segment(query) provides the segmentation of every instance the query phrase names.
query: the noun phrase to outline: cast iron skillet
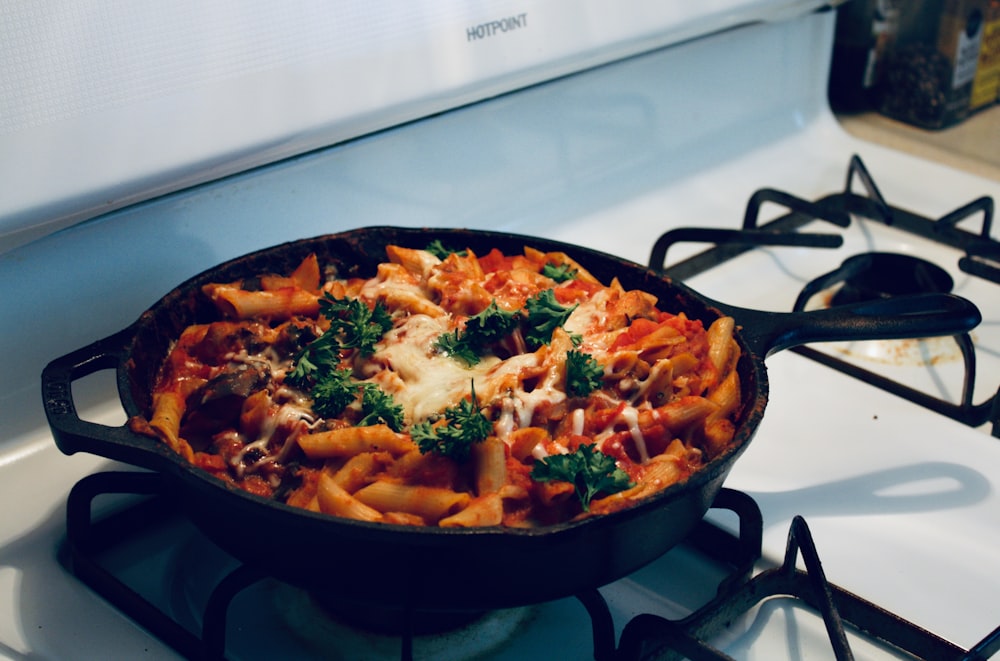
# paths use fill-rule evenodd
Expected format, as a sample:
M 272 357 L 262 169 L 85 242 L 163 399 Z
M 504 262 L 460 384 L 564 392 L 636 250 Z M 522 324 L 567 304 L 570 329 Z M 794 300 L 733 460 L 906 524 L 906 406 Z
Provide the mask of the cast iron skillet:
M 982 320 L 972 303 L 950 294 L 923 295 L 816 312 L 780 314 L 741 309 L 715 302 L 642 266 L 602 253 L 558 242 L 511 234 L 450 229 L 371 227 L 284 244 L 232 260 L 191 279 L 166 295 L 127 329 L 51 362 L 42 373 L 43 404 L 56 442 L 63 453 L 88 452 L 158 472 L 184 513 L 210 539 L 239 560 L 268 569 L 276 578 L 333 598 L 425 610 L 476 610 L 532 604 L 576 594 L 621 578 L 658 557 L 683 539 L 706 513 L 731 468 L 751 440 L 764 413 L 769 391 L 763 357 L 779 350 L 811 341 L 919 337 L 965 333 Z M 520 253 L 524 246 L 567 253 L 605 283 L 617 276 L 626 288 L 640 288 L 659 296 L 661 309 L 709 321 L 725 313 L 736 318 L 743 355 L 738 367 L 743 397 L 733 446 L 689 479 L 623 512 L 532 530 L 418 528 L 351 521 L 320 515 L 248 494 L 197 470 L 157 440 L 132 433 L 126 426 L 110 427 L 79 419 L 71 395 L 71 382 L 98 370 L 115 368 L 122 405 L 129 416 L 149 413 L 151 386 L 171 340 L 186 326 L 213 318 L 214 310 L 199 294 L 202 283 L 234 280 L 252 274 L 289 272 L 312 251 L 323 265 L 335 265 L 342 276 L 372 276 L 388 242 L 421 249 L 435 239 L 452 248 L 470 248 L 482 256 L 495 247 L 507 253 Z

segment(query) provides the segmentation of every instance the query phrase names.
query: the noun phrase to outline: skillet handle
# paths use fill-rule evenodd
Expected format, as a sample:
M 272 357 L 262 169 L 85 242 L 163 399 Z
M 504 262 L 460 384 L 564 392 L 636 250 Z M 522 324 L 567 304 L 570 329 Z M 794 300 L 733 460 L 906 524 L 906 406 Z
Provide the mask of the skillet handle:
M 723 311 L 734 317 L 743 328 L 742 335 L 756 355 L 765 357 L 781 350 L 813 342 L 896 339 L 959 335 L 975 328 L 983 320 L 979 309 L 967 299 L 948 293 L 910 295 L 855 303 L 819 310 L 780 313 L 746 309 L 725 305 L 719 306 Z
M 78 416 L 72 392 L 72 382 L 101 370 L 120 368 L 127 358 L 126 346 L 134 331 L 126 329 L 52 361 L 44 368 L 41 378 L 42 399 L 47 420 L 58 448 L 65 454 L 70 455 L 79 452 L 86 452 L 151 469 L 162 467 L 164 460 L 170 460 L 154 440 L 131 431 L 127 423 L 116 427 L 84 420 Z

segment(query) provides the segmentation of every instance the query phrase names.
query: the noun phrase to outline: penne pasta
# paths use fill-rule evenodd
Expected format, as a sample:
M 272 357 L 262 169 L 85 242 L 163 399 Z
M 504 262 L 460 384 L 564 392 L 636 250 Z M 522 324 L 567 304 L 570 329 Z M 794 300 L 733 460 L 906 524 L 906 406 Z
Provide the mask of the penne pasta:
M 556 481 L 554 482 L 546 482 L 536 489 L 536 496 L 548 507 L 553 507 L 567 502 L 574 496 L 575 488 L 571 482 L 565 481 Z
M 176 448 L 180 430 L 180 425 L 186 406 L 184 397 L 177 391 L 165 391 L 154 395 L 153 413 L 149 426 L 157 432 L 172 448 Z
M 319 312 L 319 297 L 314 293 L 295 287 L 287 287 L 271 291 L 246 291 L 229 285 L 207 285 L 204 292 L 225 317 L 236 319 L 287 319 L 297 315 L 314 316 Z
M 441 519 L 438 524 L 443 527 L 473 527 L 496 526 L 501 525 L 503 518 L 503 502 L 501 496 L 497 493 L 491 493 L 472 500 L 468 506 L 456 513 Z
M 321 283 L 321 276 L 319 262 L 316 255 L 314 253 L 307 256 L 292 273 L 290 277 L 296 284 L 300 288 L 309 291 L 315 291 L 319 290 Z
M 387 258 L 393 263 L 401 266 L 417 278 L 426 279 L 431 275 L 432 269 L 441 263 L 440 258 L 425 250 L 412 249 L 401 246 L 389 245 L 386 249 Z
M 736 410 L 740 402 L 741 397 L 739 376 L 737 372 L 734 370 L 729 372 L 721 382 L 708 394 L 707 399 L 716 405 L 719 409 L 712 414 L 713 419 L 725 418 L 731 416 Z
M 375 480 L 377 475 L 393 460 L 389 453 L 375 452 L 363 452 L 350 457 L 331 477 L 332 481 L 347 492 L 354 492 Z
M 476 493 L 481 496 L 498 492 L 507 481 L 506 468 L 506 444 L 496 436 L 490 436 L 473 448 L 473 454 L 472 458 L 476 475 Z
M 627 288 L 615 277 L 606 286 L 569 254 L 526 247 L 520 255 L 491 250 L 480 255 L 464 246 L 389 246 L 373 274 L 342 276 L 310 254 L 289 273 L 260 273 L 239 281 L 206 284 L 201 289 L 216 317 L 184 329 L 166 357 L 153 390 L 148 417 L 132 418 L 131 429 L 153 436 L 196 465 L 250 492 L 279 498 L 296 507 L 350 519 L 406 525 L 460 527 L 541 525 L 617 511 L 683 480 L 731 446 L 736 435 L 735 417 L 742 408 L 735 321 L 725 316 L 705 323 L 665 309 L 651 292 Z
M 342 487 L 337 484 L 331 476 L 322 473 L 319 479 L 316 496 L 319 510 L 325 513 L 346 518 L 365 521 L 378 521 L 382 519 L 382 513 L 376 509 L 364 503 L 350 494 Z
M 534 451 L 538 448 L 551 441 L 551 437 L 547 431 L 539 427 L 521 427 L 510 434 L 509 441 L 510 452 L 513 457 L 519 461 L 523 461 L 531 457 Z
M 735 323 L 732 317 L 721 317 L 713 322 L 709 327 L 706 334 L 709 345 L 708 356 L 714 367 L 721 374 L 727 370 L 734 350 L 733 334 L 735 327 Z
M 368 453 L 384 451 L 399 455 L 414 449 L 413 442 L 405 436 L 395 432 L 385 424 L 361 427 L 346 427 L 324 432 L 303 434 L 297 437 L 298 445 L 310 459 L 327 459 L 337 457 L 343 458 L 351 457 L 360 453 Z
M 466 507 L 472 498 L 468 493 L 457 492 L 450 489 L 402 484 L 381 479 L 361 489 L 354 493 L 354 497 L 359 501 L 380 512 L 402 512 L 416 515 L 426 520 L 435 522 Z
M 694 396 L 687 396 L 652 410 L 648 414 L 650 420 L 662 423 L 669 429 L 678 433 L 692 426 L 703 422 L 718 409 L 718 405 L 706 398 Z

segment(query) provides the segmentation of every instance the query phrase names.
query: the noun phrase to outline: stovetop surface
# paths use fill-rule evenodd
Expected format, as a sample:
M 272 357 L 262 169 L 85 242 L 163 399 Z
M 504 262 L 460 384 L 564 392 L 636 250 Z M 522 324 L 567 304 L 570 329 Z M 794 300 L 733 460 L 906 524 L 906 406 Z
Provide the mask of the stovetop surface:
M 820 102 L 826 62 L 789 64 L 789 52 L 809 53 L 832 38 L 830 16 L 800 18 L 794 32 L 767 24 L 644 58 L 385 133 L 116 212 L 0 256 L 0 277 L 11 284 L 0 301 L 0 316 L 10 320 L 0 338 L 7 365 L 0 403 L 6 433 L 0 440 L 0 497 L 9 504 L 0 522 L 0 611 L 15 614 L 0 618 L 0 655 L 15 658 L 173 658 L 174 654 L 69 576 L 57 561 L 67 492 L 76 479 L 110 464 L 89 456 L 65 457 L 54 447 L 41 411 L 37 377 L 48 360 L 126 327 L 153 301 L 192 274 L 250 250 L 360 225 L 460 226 L 487 227 L 570 241 L 644 263 L 654 240 L 667 226 L 737 226 L 749 195 L 767 185 L 810 199 L 841 189 L 849 156 L 860 153 L 889 201 L 938 217 L 984 193 L 1000 200 L 1000 185 L 850 138 Z M 1000 499 L 993 485 L 1000 472 L 1000 442 L 983 429 L 966 427 L 795 354 L 783 352 L 768 359 L 771 399 L 756 437 L 726 483 L 755 497 L 764 513 L 764 564 L 780 562 L 791 517 L 799 513 L 808 519 L 830 580 L 964 646 L 974 643 L 999 624 L 991 601 L 1000 589 L 1000 526 L 995 525 Z M 773 249 L 751 255 L 749 271 L 704 273 L 687 281 L 700 293 L 735 304 L 785 310 L 794 299 L 761 286 L 758 279 L 775 270 L 801 277 L 840 261 L 840 256 Z M 749 659 L 805 655 L 824 634 L 785 603 L 770 603 L 725 643 L 735 657 Z M 687 574 L 680 550 L 604 590 L 616 612 L 616 624 L 645 607 L 681 612 L 702 594 L 700 586 L 687 596 L 660 596 L 655 589 Z M 732 63 L 734 54 L 786 66 L 784 78 L 766 77 L 764 94 L 731 67 L 720 79 L 690 80 L 685 66 L 714 57 Z M 110 374 L 102 371 L 74 387 L 83 416 L 111 425 L 123 422 Z M 673 101 L 671 82 L 687 85 L 700 104 Z M 564 617 L 561 604 L 524 624 L 529 628 Z M 734 95 L 748 99 L 738 119 L 724 102 Z M 996 328 L 1000 307 L 984 307 L 984 327 Z M 860 658 L 882 658 L 881 651 L 861 645 Z M 670 255 L 678 260 L 703 248 L 689 245 Z M 568 603 L 564 615 L 576 623 L 580 605 Z M 717 102 L 717 111 L 701 117 L 701 103 Z M 561 117 L 545 110 L 553 104 L 572 109 Z M 566 642 L 567 656 L 590 645 Z M 126 558 L 119 559 L 128 571 L 141 571 Z

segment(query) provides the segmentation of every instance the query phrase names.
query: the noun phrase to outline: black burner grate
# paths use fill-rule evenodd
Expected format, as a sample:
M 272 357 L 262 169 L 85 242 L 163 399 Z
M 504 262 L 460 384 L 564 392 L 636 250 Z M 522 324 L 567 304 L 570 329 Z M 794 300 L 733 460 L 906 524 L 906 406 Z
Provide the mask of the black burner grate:
M 965 650 L 828 582 L 805 521 L 798 517 L 792 523 L 784 564 L 751 576 L 760 559 L 763 526 L 761 512 L 752 498 L 738 491 L 722 489 L 712 508 L 736 513 L 739 523 L 737 536 L 705 520 L 685 543 L 731 570 L 712 600 L 684 619 L 675 622 L 653 614 L 638 615 L 626 624 L 617 643 L 611 612 L 598 588 L 576 595 L 591 617 L 595 661 L 630 661 L 683 658 L 717 660 L 730 658 L 707 643 L 735 619 L 769 597 L 794 597 L 822 614 L 837 659 L 853 659 L 846 633 L 848 627 L 917 659 L 983 661 L 1000 651 L 1000 627 L 970 650 Z M 67 505 L 67 539 L 60 558 L 71 572 L 129 617 L 188 659 L 223 660 L 226 654 L 227 615 L 231 602 L 240 592 L 267 577 L 255 568 L 240 564 L 213 587 L 202 620 L 202 631 L 194 632 L 135 591 L 101 561 L 102 554 L 155 526 L 173 514 L 158 474 L 136 472 L 108 472 L 89 475 L 73 486 Z M 108 494 L 128 494 L 151 497 L 103 518 L 92 516 L 94 499 Z M 412 659 L 412 636 L 403 634 L 400 641 L 400 659 Z M 806 570 L 795 568 L 801 554 Z
M 792 597 L 821 614 L 835 657 L 841 661 L 855 658 L 846 635 L 849 628 L 895 651 L 916 659 L 966 661 L 988 659 L 1000 650 L 1000 628 L 996 629 L 970 650 L 965 650 L 829 582 L 805 520 L 795 516 L 790 528 L 784 561 L 781 566 L 760 573 L 744 583 L 732 584 L 729 589 L 722 589 L 714 600 L 683 620 L 674 621 L 650 614 L 638 616 L 628 623 L 621 637 L 619 659 L 654 660 L 690 659 L 694 661 L 732 661 L 731 657 L 710 646 L 706 641 L 719 634 L 732 621 L 766 600 L 775 597 Z M 806 569 L 796 569 L 796 563 L 800 556 Z
M 1000 243 L 990 237 L 995 204 L 991 197 L 981 197 L 938 219 L 931 219 L 887 203 L 861 159 L 855 155 L 850 162 L 844 191 L 826 196 L 814 202 L 770 189 L 762 189 L 750 198 L 741 230 L 693 228 L 676 228 L 665 233 L 656 241 L 650 255 L 649 266 L 679 281 L 702 273 L 758 246 L 786 246 L 837 248 L 843 244 L 840 235 L 800 231 L 817 219 L 848 228 L 852 216 L 862 217 L 958 249 L 965 254 L 957 260 L 963 272 L 1000 285 Z M 976 373 L 974 347 L 968 335 L 955 336 L 965 364 L 965 375 L 960 403 L 953 403 L 920 391 L 855 364 L 808 347 L 796 347 L 791 350 L 969 426 L 992 424 L 992 435 L 1000 439 L 1000 391 L 980 403 L 973 402 Z M 681 242 L 713 243 L 713 247 L 668 267 L 666 257 L 670 247 Z M 774 202 L 790 212 L 761 225 L 758 221 L 759 209 L 764 202 Z M 976 233 L 959 226 L 978 220 L 981 224 Z M 860 181 L 865 195 L 852 192 L 856 180 Z

